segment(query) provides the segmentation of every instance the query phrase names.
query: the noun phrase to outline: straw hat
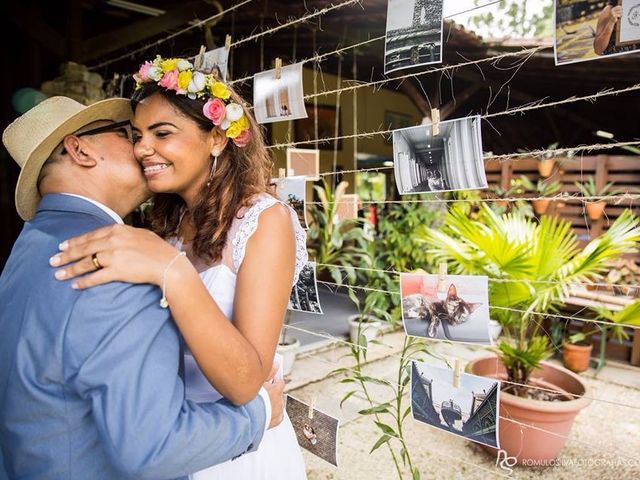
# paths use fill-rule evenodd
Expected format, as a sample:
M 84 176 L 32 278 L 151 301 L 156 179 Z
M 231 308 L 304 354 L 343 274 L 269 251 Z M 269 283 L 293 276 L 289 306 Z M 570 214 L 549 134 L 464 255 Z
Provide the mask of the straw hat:
M 87 106 L 67 97 L 57 96 L 46 99 L 11 123 L 3 132 L 2 140 L 9 153 L 21 168 L 16 188 L 15 196 L 16 208 L 19 215 L 26 221 L 33 217 L 41 197 L 37 188 L 37 182 L 42 166 L 60 142 L 68 135 L 95 121 L 102 120 L 124 121 L 132 117 L 129 100 L 122 98 L 104 100 Z

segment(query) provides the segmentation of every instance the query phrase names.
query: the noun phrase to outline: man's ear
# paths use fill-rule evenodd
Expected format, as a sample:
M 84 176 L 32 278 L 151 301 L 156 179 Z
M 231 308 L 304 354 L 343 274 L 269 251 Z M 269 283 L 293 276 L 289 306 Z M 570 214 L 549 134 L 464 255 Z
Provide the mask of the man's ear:
M 63 140 L 64 149 L 72 162 L 80 166 L 87 168 L 91 168 L 97 165 L 96 157 L 93 153 L 93 149 L 89 142 L 87 142 L 77 136 L 71 135 L 67 135 Z
M 211 131 L 211 155 L 216 156 L 220 156 L 226 147 L 229 140 L 225 133 L 215 126 Z

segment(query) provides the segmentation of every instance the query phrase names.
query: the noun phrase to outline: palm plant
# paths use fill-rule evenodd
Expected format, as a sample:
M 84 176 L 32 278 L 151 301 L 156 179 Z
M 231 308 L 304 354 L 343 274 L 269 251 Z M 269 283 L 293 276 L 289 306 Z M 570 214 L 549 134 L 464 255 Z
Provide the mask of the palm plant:
M 495 317 L 502 325 L 505 333 L 498 352 L 506 368 L 510 382 L 526 385 L 533 370 L 551 353 L 547 337 L 541 334 L 541 320 L 545 313 L 557 311 L 569 294 L 570 284 L 601 279 L 606 270 L 607 261 L 636 250 L 640 241 L 640 220 L 626 209 L 606 233 L 591 241 L 583 250 L 579 246 L 577 237 L 569 222 L 555 217 L 543 217 L 539 223 L 516 211 L 499 216 L 486 205 L 482 205 L 480 218 L 472 220 L 466 215 L 464 206 L 456 204 L 450 209 L 440 230 L 426 228 L 424 238 L 438 262 L 447 262 L 453 273 L 490 276 L 490 303 Z M 518 396 L 526 396 L 528 388 L 517 386 L 513 389 Z
M 348 182 L 342 181 L 333 191 L 327 182 L 323 180 L 323 186 L 313 186 L 320 201 L 320 205 L 312 204 L 310 209 L 311 223 L 308 232 L 309 243 L 308 248 L 311 257 L 318 263 L 317 273 L 328 270 L 336 283 L 342 284 L 344 275 L 353 284 L 356 279 L 356 272 L 353 265 L 370 266 L 370 258 L 367 253 L 367 243 L 373 240 L 373 228 L 368 222 L 355 219 L 339 219 L 337 214 L 341 200 L 348 186 Z M 324 265 L 338 265 L 342 268 L 330 267 Z

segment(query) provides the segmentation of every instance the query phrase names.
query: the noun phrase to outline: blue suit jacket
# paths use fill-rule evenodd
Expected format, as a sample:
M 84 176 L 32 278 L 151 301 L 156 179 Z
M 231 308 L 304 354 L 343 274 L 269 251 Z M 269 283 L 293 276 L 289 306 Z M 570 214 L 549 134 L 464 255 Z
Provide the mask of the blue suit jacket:
M 57 194 L 44 197 L 34 219 L 27 223 L 16 242 L 0 279 L 0 445 L 7 477 L 25 479 L 167 479 L 178 478 L 256 448 L 262 437 L 266 420 L 263 400 L 258 398 L 239 408 L 224 400 L 214 403 L 197 404 L 184 399 L 184 384 L 179 376 L 180 338 L 169 312 L 159 306 L 160 290 L 155 286 L 113 283 L 82 291 L 72 290 L 69 281 L 56 281 L 47 259 L 57 252 L 60 241 L 114 222 L 105 212 L 83 199 Z

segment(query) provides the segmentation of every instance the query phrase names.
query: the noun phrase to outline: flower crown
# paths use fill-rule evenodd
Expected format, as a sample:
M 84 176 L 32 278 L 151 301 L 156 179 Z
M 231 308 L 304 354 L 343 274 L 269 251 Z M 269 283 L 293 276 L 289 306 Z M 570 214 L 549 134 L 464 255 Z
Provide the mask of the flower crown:
M 250 123 L 241 105 L 230 100 L 231 90 L 213 74 L 208 74 L 195 70 L 193 64 L 186 59 L 174 58 L 164 59 L 158 55 L 153 61 L 147 61 L 141 65 L 139 71 L 133 76 L 136 81 L 136 90 L 146 83 L 154 82 L 168 90 L 172 90 L 191 99 L 209 98 L 203 107 L 203 114 L 225 133 L 239 148 L 247 145 L 251 138 Z

